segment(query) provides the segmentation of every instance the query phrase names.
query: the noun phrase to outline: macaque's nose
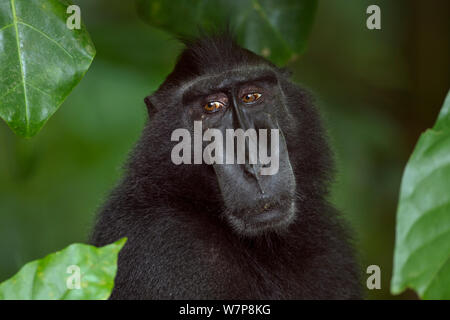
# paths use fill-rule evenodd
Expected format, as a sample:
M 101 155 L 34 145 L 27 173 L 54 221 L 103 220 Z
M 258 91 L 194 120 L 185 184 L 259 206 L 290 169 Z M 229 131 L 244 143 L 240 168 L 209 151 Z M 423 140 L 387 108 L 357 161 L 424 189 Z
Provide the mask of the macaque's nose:
M 245 139 L 245 155 L 249 155 L 245 159 L 244 170 L 245 174 L 255 179 L 258 185 L 260 192 L 264 195 L 264 190 L 261 184 L 261 171 L 260 173 L 261 166 L 258 162 L 258 136 L 256 132 L 257 141 L 251 141 L 255 144 L 256 148 L 250 148 L 249 145 L 250 144 L 249 139 Z M 231 105 L 232 103 L 233 114 L 237 128 L 241 129 L 245 132 L 249 129 L 256 130 L 254 123 L 248 120 L 246 116 L 236 98 L 237 94 L 233 93 Z M 256 159 L 255 163 L 250 163 L 250 159 Z

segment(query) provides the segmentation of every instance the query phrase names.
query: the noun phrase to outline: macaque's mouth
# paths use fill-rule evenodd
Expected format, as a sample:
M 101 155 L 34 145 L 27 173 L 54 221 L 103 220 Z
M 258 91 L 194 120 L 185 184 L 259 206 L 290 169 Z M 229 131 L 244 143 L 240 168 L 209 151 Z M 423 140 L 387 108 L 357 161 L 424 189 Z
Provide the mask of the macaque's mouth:
M 275 227 L 280 224 L 284 224 L 288 222 L 293 218 L 294 214 L 294 210 L 289 207 L 287 209 L 284 205 L 282 208 L 278 207 L 270 207 L 266 208 L 261 212 L 247 217 L 246 219 L 248 223 L 255 225 L 266 225 L 266 224 L 270 226 Z
M 279 202 L 266 204 L 256 210 L 248 211 L 247 209 L 245 214 L 238 216 L 232 215 L 230 219 L 233 225 L 243 233 L 251 236 L 270 231 L 281 232 L 289 226 L 295 220 L 295 203 L 292 201 L 281 204 Z

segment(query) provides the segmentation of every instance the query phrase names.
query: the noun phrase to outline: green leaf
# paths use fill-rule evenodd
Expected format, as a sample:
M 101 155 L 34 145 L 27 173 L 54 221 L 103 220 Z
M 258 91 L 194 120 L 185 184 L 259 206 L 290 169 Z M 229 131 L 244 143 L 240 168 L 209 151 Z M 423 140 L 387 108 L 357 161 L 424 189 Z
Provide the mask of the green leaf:
M 70 16 L 66 11 L 70 3 L 60 0 L 0 0 L 0 115 L 15 133 L 24 137 L 30 137 L 36 134 L 81 79 L 89 67 L 95 54 L 95 49 L 85 28 L 71 30 L 66 25 L 66 20 Z
M 126 237 L 114 243 L 100 248 L 84 244 L 73 244 L 61 251 L 49 255 L 42 259 L 31 262 L 22 267 L 20 271 L 14 276 L 0 285 L 0 300 L 72 300 L 105 299 L 109 297 L 114 285 L 114 280 L 117 269 L 117 258 L 119 252 L 126 242 Z M 77 267 L 81 275 L 80 288 L 74 287 Z
M 437 122 L 434 128 L 436 130 L 449 130 L 450 126 L 450 92 L 447 96 L 443 106 L 437 120 Z
M 397 215 L 396 242 L 394 258 L 394 273 L 391 284 L 391 290 L 393 294 L 397 294 L 408 288 L 415 289 L 421 298 L 428 299 L 450 299 L 450 90 L 434 128 L 422 134 L 406 167 L 401 186 L 399 205 Z
M 208 30 L 212 30 L 225 26 L 228 22 L 237 35 L 237 39 L 240 44 L 256 53 L 264 56 L 277 64 L 283 64 L 295 58 L 305 49 L 306 41 L 312 27 L 313 19 L 317 4 L 317 0 L 180 0 L 175 2 L 168 0 L 137 0 L 138 11 L 143 19 L 151 25 L 161 28 L 176 35 L 187 36 L 195 36 L 198 32 L 199 27 Z

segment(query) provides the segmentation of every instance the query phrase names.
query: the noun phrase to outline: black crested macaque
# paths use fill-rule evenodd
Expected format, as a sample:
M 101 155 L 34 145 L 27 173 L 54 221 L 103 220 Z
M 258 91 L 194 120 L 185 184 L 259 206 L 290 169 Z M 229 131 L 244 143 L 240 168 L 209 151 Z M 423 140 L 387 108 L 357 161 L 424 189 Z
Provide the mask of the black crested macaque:
M 230 35 L 209 35 L 188 42 L 173 71 L 154 94 L 145 99 L 149 114 L 149 120 L 127 164 L 125 176 L 112 193 L 99 216 L 90 241 L 100 247 L 126 236 L 128 241 L 119 256 L 118 271 L 111 299 L 358 299 L 362 297 L 358 266 L 347 229 L 339 213 L 326 200 L 333 173 L 333 162 L 321 121 L 310 94 L 291 82 L 289 72 L 274 65 L 265 59 L 237 45 Z M 194 145 L 194 121 L 201 121 L 203 133 L 210 129 L 220 131 L 225 139 L 227 129 L 279 130 L 279 148 L 274 151 L 268 146 L 273 161 L 279 157 L 275 174 L 261 174 L 273 164 L 251 163 L 247 154 L 244 164 L 210 163 L 202 159 L 201 164 L 194 164 L 194 146 L 191 155 L 180 154 L 187 162 L 174 164 L 171 153 L 180 140 L 173 141 L 172 133 L 179 128 L 188 129 Z M 249 139 L 245 139 L 245 150 L 251 153 Z M 275 143 L 269 134 L 268 145 Z

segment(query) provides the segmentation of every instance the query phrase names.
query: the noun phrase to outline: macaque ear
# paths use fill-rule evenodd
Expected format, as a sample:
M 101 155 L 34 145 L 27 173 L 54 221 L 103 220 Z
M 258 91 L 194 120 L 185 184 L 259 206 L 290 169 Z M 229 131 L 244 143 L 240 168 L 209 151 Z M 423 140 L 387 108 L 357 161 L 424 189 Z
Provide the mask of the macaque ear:
M 150 96 L 148 96 L 144 98 L 144 101 L 147 107 L 148 113 L 150 118 L 152 116 L 158 111 L 155 105 L 152 101 L 152 97 Z

